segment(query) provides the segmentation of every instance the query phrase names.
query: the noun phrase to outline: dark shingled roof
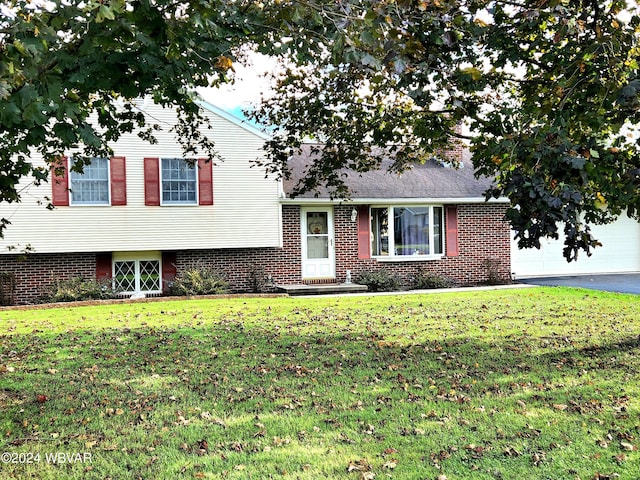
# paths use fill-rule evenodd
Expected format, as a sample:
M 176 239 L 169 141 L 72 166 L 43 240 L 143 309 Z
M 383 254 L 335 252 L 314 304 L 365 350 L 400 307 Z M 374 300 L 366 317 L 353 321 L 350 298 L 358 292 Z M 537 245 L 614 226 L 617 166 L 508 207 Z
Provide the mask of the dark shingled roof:
M 492 185 L 492 180 L 485 177 L 479 179 L 475 178 L 469 152 L 465 151 L 461 162 L 463 167 L 457 169 L 447 166 L 435 160 L 430 160 L 423 164 L 418 164 L 399 175 L 388 171 L 392 160 L 384 160 L 380 169 L 363 173 L 346 171 L 345 181 L 351 192 L 351 200 L 366 199 L 389 199 L 414 198 L 427 199 L 484 198 L 484 192 Z M 284 182 L 284 190 L 287 198 L 297 183 L 303 176 L 312 160 L 309 144 L 304 149 L 302 154 L 293 156 L 288 163 L 292 173 L 292 178 Z M 322 188 L 317 192 L 308 192 L 295 198 L 329 198 L 328 189 Z

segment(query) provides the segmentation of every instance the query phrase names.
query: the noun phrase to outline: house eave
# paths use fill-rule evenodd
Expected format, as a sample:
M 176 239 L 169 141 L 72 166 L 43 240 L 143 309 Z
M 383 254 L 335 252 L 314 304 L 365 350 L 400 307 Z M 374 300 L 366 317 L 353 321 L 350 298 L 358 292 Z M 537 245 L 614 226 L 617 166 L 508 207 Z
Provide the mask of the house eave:
M 398 198 L 364 198 L 342 199 L 314 198 L 299 198 L 281 198 L 280 203 L 284 205 L 340 205 L 344 204 L 351 205 L 400 204 L 407 205 L 430 204 L 447 204 L 451 205 L 456 204 L 506 204 L 511 203 L 507 197 L 492 198 L 486 201 L 484 197 L 448 197 Z
M 271 137 L 256 126 L 215 105 L 204 100 L 201 100 L 197 102 L 199 106 L 225 119 L 235 125 L 255 135 L 264 140 L 267 140 Z

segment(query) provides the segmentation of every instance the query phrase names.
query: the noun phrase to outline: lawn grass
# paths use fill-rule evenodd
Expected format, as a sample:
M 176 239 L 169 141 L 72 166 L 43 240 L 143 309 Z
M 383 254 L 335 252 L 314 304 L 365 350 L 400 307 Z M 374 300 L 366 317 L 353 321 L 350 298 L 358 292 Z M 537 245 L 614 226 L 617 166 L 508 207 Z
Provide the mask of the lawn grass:
M 596 479 L 640 479 L 640 297 L 573 289 L 531 289 L 420 295 L 295 298 L 229 298 L 0 311 L 0 452 L 9 452 L 0 465 L 1 478 L 88 479 L 174 479 L 178 478 L 289 479 Z M 52 454 L 74 453 L 66 462 Z

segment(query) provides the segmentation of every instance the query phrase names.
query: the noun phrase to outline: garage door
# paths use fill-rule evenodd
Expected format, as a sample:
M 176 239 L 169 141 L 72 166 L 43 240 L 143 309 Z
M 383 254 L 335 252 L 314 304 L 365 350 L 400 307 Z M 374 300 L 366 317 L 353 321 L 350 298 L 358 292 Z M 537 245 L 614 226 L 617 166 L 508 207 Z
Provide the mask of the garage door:
M 541 249 L 518 249 L 515 241 L 512 241 L 511 248 L 512 271 L 516 277 L 605 273 L 634 272 L 640 272 L 640 223 L 624 214 L 615 222 L 608 225 L 592 227 L 593 235 L 604 245 L 595 249 L 591 258 L 580 252 L 578 261 L 568 263 L 562 255 L 563 241 L 544 240 Z

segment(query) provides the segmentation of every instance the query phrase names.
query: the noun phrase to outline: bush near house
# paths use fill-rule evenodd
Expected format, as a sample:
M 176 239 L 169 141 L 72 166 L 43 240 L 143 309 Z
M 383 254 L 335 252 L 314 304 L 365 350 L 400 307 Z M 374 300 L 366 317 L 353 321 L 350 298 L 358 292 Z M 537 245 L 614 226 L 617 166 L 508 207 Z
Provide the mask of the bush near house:
M 197 266 L 192 268 L 181 271 L 176 277 L 171 288 L 171 294 L 184 296 L 199 295 L 221 294 L 229 292 L 229 283 L 225 274 L 213 268 L 202 266 Z
M 375 270 L 362 270 L 356 278 L 356 283 L 367 286 L 370 292 L 380 292 L 401 290 L 401 279 L 396 275 L 383 268 Z
M 53 283 L 41 298 L 41 303 L 48 303 L 67 302 L 89 300 L 102 300 L 116 298 L 118 292 L 112 289 L 111 282 L 107 281 L 88 280 L 79 277 L 68 279 L 56 279 Z
M 417 274 L 413 280 L 412 285 L 412 289 L 430 289 L 451 288 L 456 286 L 456 282 L 445 276 L 426 271 L 423 270 Z

